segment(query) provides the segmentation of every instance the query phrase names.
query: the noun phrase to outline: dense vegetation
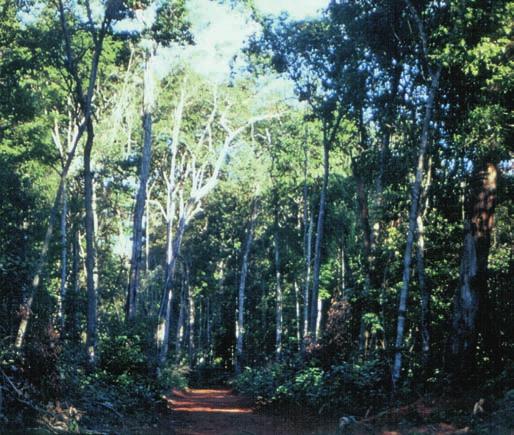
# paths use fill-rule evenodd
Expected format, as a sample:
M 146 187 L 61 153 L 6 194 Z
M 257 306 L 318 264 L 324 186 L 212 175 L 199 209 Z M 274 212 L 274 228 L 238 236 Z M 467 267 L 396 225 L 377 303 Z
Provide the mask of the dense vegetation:
M 368 416 L 398 403 L 451 394 L 473 404 L 485 396 L 487 406 L 505 417 L 501 424 L 511 428 L 514 397 L 513 189 L 513 1 L 331 1 L 320 17 L 302 20 L 263 15 L 253 2 L 226 2 L 261 28 L 248 42 L 222 81 L 198 72 L 184 54 L 195 41 L 186 0 L 124 2 L 116 0 L 19 2 L 0 0 L 0 291 L 0 426 L 40 425 L 72 431 L 99 426 L 99 419 L 155 418 L 162 393 L 187 386 L 227 383 L 264 405 L 271 403 L 325 414 Z M 463 423 L 488 428 L 482 419 Z

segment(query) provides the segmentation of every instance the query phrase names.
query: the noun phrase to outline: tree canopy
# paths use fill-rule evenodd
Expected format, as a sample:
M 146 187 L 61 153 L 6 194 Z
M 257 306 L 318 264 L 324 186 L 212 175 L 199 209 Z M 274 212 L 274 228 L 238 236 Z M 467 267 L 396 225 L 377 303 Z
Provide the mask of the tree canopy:
M 0 245 L 0 425 L 32 427 L 34 420 L 51 428 L 78 432 L 96 426 L 103 406 L 122 419 L 141 407 L 157 416 L 156 403 L 174 388 L 227 384 L 262 403 L 366 420 L 391 406 L 453 392 L 476 404 L 469 422 L 453 413 L 457 422 L 478 431 L 512 430 L 512 420 L 492 423 L 480 413 L 500 412 L 514 400 L 513 189 L 512 109 L 514 78 L 512 31 L 513 1 L 332 0 L 315 16 L 302 19 L 266 14 L 260 2 L 213 2 L 228 17 L 237 16 L 254 31 L 228 60 L 220 43 L 217 60 L 231 65 L 222 81 L 192 52 L 210 37 L 195 15 L 196 0 L 129 1 L 57 0 L 34 2 L 0 1 Z

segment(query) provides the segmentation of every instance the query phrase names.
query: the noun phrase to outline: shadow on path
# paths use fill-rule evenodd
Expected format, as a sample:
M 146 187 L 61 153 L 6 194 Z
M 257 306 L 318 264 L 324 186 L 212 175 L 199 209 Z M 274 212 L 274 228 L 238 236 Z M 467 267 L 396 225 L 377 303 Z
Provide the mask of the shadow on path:
M 307 420 L 300 422 L 297 417 L 267 415 L 255 412 L 252 406 L 252 402 L 245 398 L 234 394 L 228 389 L 189 389 L 185 391 L 174 390 L 171 396 L 167 398 L 168 406 L 173 412 L 174 429 L 177 435 L 287 435 L 330 434 L 335 432 L 328 427 L 319 427 L 319 422 L 314 423 Z

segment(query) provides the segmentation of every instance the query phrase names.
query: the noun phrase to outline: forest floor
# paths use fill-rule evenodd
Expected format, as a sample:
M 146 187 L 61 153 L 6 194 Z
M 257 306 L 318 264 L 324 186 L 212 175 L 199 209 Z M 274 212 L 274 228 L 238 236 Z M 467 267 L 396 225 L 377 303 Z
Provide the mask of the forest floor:
M 283 435 L 333 434 L 337 425 L 335 420 L 325 419 L 321 423 L 319 418 L 294 415 L 274 415 L 256 410 L 248 399 L 234 394 L 228 389 L 189 389 L 185 391 L 175 391 L 167 398 L 168 408 L 172 411 L 170 422 L 173 426 L 177 435 Z
M 253 402 L 246 398 L 235 394 L 229 389 L 188 389 L 184 391 L 175 391 L 166 398 L 168 412 L 163 413 L 158 429 L 158 434 L 195 435 L 332 435 L 337 434 L 338 419 L 322 417 L 305 412 L 285 413 L 281 410 L 255 408 Z M 420 434 L 435 435 L 465 434 L 470 433 L 509 435 L 514 433 L 505 426 L 498 425 L 470 428 L 470 418 L 453 420 L 442 415 L 455 406 L 469 408 L 467 401 L 465 405 L 452 401 L 442 401 L 438 404 L 425 398 L 421 398 L 411 404 L 393 408 L 362 420 L 346 428 L 343 434 L 364 435 L 378 434 L 385 435 Z M 451 413 L 457 413 L 456 409 Z

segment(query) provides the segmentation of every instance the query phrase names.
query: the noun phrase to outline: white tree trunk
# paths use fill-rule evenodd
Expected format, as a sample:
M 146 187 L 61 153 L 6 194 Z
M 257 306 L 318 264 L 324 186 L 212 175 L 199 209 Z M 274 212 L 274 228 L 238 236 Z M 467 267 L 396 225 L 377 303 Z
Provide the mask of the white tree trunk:
M 139 284 L 142 250 L 143 228 L 143 217 L 145 209 L 148 179 L 149 178 L 152 153 L 152 118 L 155 102 L 155 87 L 152 68 L 153 62 L 153 55 L 148 53 L 146 55 L 144 70 L 143 113 L 142 121 L 144 134 L 139 186 L 136 196 L 134 212 L 132 243 L 132 249 L 126 307 L 126 320 L 134 320 L 137 308 L 137 293 Z
M 283 299 L 281 283 L 279 240 L 278 229 L 278 222 L 276 222 L 276 228 L 274 238 L 274 250 L 275 268 L 276 290 L 276 330 L 275 334 L 276 338 L 275 349 L 277 359 L 281 360 L 280 359 L 282 354 L 282 346 L 283 312 Z
M 318 217 L 316 229 L 316 235 L 314 255 L 313 282 L 311 297 L 311 311 L 310 328 L 311 338 L 313 342 L 317 341 L 319 330 L 319 316 L 318 314 L 320 310 L 319 305 L 319 288 L 321 261 L 321 248 L 323 235 L 325 211 L 326 207 L 326 198 L 328 185 L 329 171 L 329 145 L 325 138 L 323 150 L 323 177 L 322 188 L 320 194 Z
M 61 223 L 61 276 L 59 296 L 59 310 L 60 332 L 62 337 L 64 335 L 65 323 L 66 290 L 67 272 L 67 209 L 68 207 L 66 189 L 66 184 L 64 184 L 62 196 Z
M 179 311 L 179 316 L 177 324 L 176 349 L 175 347 L 176 355 L 177 360 L 181 353 L 184 336 L 184 330 L 185 308 L 185 300 L 186 302 L 185 294 L 185 290 L 184 277 L 182 277 L 181 284 L 180 300 Z
M 425 112 L 421 137 L 419 148 L 415 179 L 412 186 L 411 200 L 411 204 L 409 212 L 409 222 L 406 245 L 403 258 L 403 280 L 400 296 L 395 345 L 395 352 L 392 370 L 392 378 L 393 388 L 396 388 L 401 375 L 403 342 L 404 342 L 405 325 L 407 310 L 407 303 L 410 280 L 410 271 L 412 256 L 413 245 L 416 232 L 417 220 L 419 208 L 419 201 L 424 172 L 424 162 L 429 140 L 429 134 L 433 111 L 435 97 L 439 85 L 440 67 L 432 75 L 432 79 L 428 91 L 428 96 L 425 108 Z
M 244 323 L 245 296 L 246 284 L 246 280 L 248 272 L 250 251 L 253 239 L 255 226 L 258 212 L 258 199 L 254 197 L 249 225 L 247 231 L 242 260 L 238 297 L 238 303 L 236 329 L 236 345 L 235 366 L 235 370 L 237 374 L 241 373 L 243 356 L 244 358 L 243 350 L 244 336 L 245 332 Z
M 97 324 L 97 312 L 96 261 L 95 228 L 94 195 L 93 173 L 91 163 L 91 155 L 94 136 L 92 120 L 91 118 L 88 123 L 88 130 L 86 144 L 84 154 L 84 172 L 85 194 L 84 198 L 86 215 L 85 221 L 86 243 L 86 283 L 88 304 L 87 309 L 86 351 L 88 365 L 94 366 L 96 362 Z

